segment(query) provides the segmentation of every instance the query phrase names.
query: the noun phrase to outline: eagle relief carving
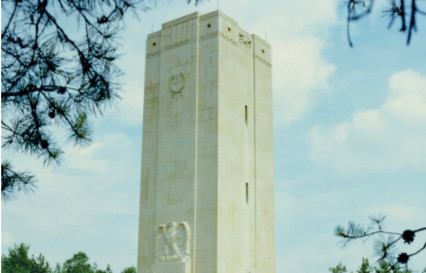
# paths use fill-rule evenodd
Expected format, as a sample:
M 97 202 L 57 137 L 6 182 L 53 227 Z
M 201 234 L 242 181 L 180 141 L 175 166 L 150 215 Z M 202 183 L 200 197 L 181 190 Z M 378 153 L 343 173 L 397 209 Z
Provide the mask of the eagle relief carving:
M 189 259 L 190 251 L 190 230 L 189 225 L 185 222 L 175 223 L 177 222 L 172 222 L 165 225 L 166 224 L 159 225 L 156 232 L 155 249 L 155 256 L 157 261 L 181 261 Z

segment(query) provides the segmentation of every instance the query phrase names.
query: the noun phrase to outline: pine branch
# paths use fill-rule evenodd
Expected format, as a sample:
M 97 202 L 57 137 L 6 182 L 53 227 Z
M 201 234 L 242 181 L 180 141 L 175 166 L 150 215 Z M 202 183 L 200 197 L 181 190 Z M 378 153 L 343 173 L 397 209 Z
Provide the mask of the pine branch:
M 27 171 L 19 172 L 13 170 L 11 164 L 7 161 L 3 161 L 1 165 L 1 179 L 2 183 L 1 188 L 1 193 L 3 202 L 6 202 L 15 198 L 16 198 L 16 191 L 22 191 L 25 193 L 29 193 L 34 191 L 36 187 L 36 179 L 32 174 Z
M 373 225 L 366 229 L 360 225 L 350 221 L 346 230 L 340 225 L 335 228 L 335 235 L 342 238 L 342 246 L 347 246 L 350 242 L 362 239 L 366 240 L 370 238 L 379 236 L 379 240 L 377 240 L 374 246 L 375 251 L 380 257 L 377 261 L 383 261 L 388 260 L 394 270 L 398 264 L 406 264 L 411 257 L 416 255 L 426 249 L 426 243 L 419 249 L 410 255 L 402 251 L 394 261 L 394 256 L 396 244 L 401 240 L 407 244 L 411 244 L 414 240 L 416 234 L 426 230 L 426 227 L 413 230 L 408 229 L 403 231 L 402 233 L 395 232 L 391 232 L 383 230 L 383 224 L 385 217 L 370 217 Z M 384 239 L 382 235 L 389 235 L 387 239 Z M 395 237 L 391 235 L 397 235 Z

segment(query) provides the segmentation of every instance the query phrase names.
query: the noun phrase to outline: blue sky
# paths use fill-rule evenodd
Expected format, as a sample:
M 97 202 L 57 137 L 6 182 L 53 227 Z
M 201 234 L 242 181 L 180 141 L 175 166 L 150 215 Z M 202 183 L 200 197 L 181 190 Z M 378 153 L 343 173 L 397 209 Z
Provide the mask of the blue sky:
M 418 30 L 408 48 L 405 44 L 405 36 L 395 29 L 386 30 L 387 23 L 379 10 L 384 1 L 378 0 L 374 14 L 352 26 L 354 49 L 347 45 L 343 12 L 335 0 L 271 1 L 236 0 L 220 2 L 220 9 L 239 22 L 240 27 L 266 38 L 272 47 L 273 59 L 274 117 L 276 259 L 277 272 L 307 273 L 324 272 L 341 262 L 354 270 L 361 264 L 361 257 L 375 259 L 369 242 L 356 244 L 341 250 L 333 233 L 335 226 L 353 220 L 367 224 L 369 215 L 387 214 L 386 228 L 395 231 L 426 226 L 426 17 L 418 18 Z M 17 167 L 32 169 L 39 179 L 39 189 L 33 194 L 20 196 L 17 200 L 2 204 L 2 254 L 14 243 L 30 243 L 32 253 L 43 253 L 49 261 L 62 263 L 78 251 L 83 251 L 102 268 L 110 263 L 115 273 L 136 264 L 144 75 L 145 41 L 147 34 L 160 28 L 162 23 L 195 11 L 206 13 L 217 9 L 217 1 L 203 2 L 196 6 L 170 0 L 151 3 L 152 9 L 139 15 L 139 20 L 129 19 L 121 35 L 122 55 L 119 64 L 123 71 L 121 101 L 102 116 L 93 121 L 94 131 L 93 144 L 83 149 L 65 143 L 64 162 L 58 167 L 45 167 L 35 158 L 3 151 Z M 426 266 L 426 251 L 417 256 L 409 266 L 419 271 Z M 424 235 L 416 237 L 417 245 L 406 249 L 409 253 L 426 240 Z

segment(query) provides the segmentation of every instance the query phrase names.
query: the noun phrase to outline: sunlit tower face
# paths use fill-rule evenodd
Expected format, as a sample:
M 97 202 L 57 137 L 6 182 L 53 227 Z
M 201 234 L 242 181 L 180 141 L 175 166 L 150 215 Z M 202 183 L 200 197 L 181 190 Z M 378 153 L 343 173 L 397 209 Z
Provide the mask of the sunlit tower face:
M 216 11 L 205 15 L 194 13 L 163 24 L 162 29 L 149 35 L 147 41 L 144 107 L 140 216 L 138 255 L 138 272 L 181 273 L 246 273 L 275 272 L 273 172 L 272 92 L 270 45 L 255 35 L 249 34 L 240 28 L 237 22 L 221 12 Z

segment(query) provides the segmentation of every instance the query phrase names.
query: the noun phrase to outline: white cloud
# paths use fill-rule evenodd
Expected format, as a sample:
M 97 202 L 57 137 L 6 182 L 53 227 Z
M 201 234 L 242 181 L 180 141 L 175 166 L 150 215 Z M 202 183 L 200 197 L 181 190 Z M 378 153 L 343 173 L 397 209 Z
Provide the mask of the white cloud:
M 82 147 L 77 147 L 69 145 L 64 148 L 65 156 L 65 164 L 70 167 L 80 171 L 85 171 L 104 172 L 108 170 L 108 161 L 104 159 L 100 158 L 95 158 L 97 152 L 103 148 L 103 144 L 99 142 L 94 142 L 88 146 Z
M 90 145 L 81 147 L 70 144 L 64 147 L 64 157 L 63 166 L 79 171 L 85 171 L 100 174 L 106 174 L 111 171 L 111 169 L 116 168 L 124 160 L 119 158 L 127 155 L 133 152 L 132 147 L 134 145 L 133 141 L 127 135 L 122 132 L 104 135 L 102 141 L 97 141 L 90 144 Z
M 117 104 L 115 109 L 108 111 L 107 116 L 127 126 L 139 126 L 142 122 L 143 104 L 144 82 L 144 61 L 145 57 L 144 53 L 145 49 L 145 40 L 138 36 L 134 38 L 132 37 L 128 37 L 129 45 L 125 46 L 123 50 L 125 52 L 122 58 L 119 62 L 119 66 L 123 69 L 124 74 L 122 78 L 120 79 L 123 83 L 122 89 L 119 95 L 121 98 Z M 135 49 L 135 45 L 139 45 L 139 48 Z M 130 28 L 129 33 L 132 33 L 132 28 Z M 136 32 L 133 28 L 133 33 Z
M 318 97 L 327 87 L 328 79 L 337 67 L 324 58 L 323 51 L 327 46 L 326 42 L 327 30 L 336 23 L 336 4 L 334 0 L 320 1 L 313 0 L 301 1 L 270 1 L 262 3 L 252 0 L 236 0 L 238 1 L 220 2 L 220 9 L 235 19 L 243 29 L 263 37 L 267 35 L 272 46 L 275 120 L 277 125 L 290 124 L 300 119 L 313 108 Z M 140 24 L 129 24 L 125 36 L 127 41 L 123 49 L 124 55 L 120 61 L 120 65 L 125 73 L 123 79 L 124 83 L 121 102 L 117 105 L 118 111 L 109 111 L 108 115 L 126 125 L 138 125 L 142 122 L 144 63 L 145 37 L 133 34 L 140 32 Z M 216 8 L 215 3 L 201 2 L 200 8 L 204 14 Z M 172 6 L 161 6 L 165 15 L 171 12 Z M 145 31 L 152 26 L 145 21 L 142 27 Z M 253 12 L 253 6 L 262 5 L 262 7 Z M 183 8 L 190 10 L 191 6 L 184 6 Z M 170 19 L 177 17 L 173 14 Z M 238 13 L 234 8 L 238 6 Z M 125 54 L 130 51 L 132 54 Z M 158 24 L 157 20 L 153 20 Z
M 119 94 L 121 99 L 111 108 L 108 108 L 105 112 L 105 119 L 109 118 L 126 126 L 139 126 L 142 122 L 144 85 L 145 57 L 145 53 L 146 33 L 149 33 L 151 26 L 149 23 L 150 13 L 143 13 L 140 20 L 133 18 L 127 21 L 125 27 L 120 34 L 122 44 L 119 50 L 120 57 L 117 62 L 118 67 L 122 70 L 123 74 L 119 79 L 121 84 Z
M 300 119 L 312 109 L 317 99 L 327 88 L 329 78 L 337 68 L 325 58 L 323 53 L 328 45 L 326 41 L 328 29 L 337 22 L 335 1 L 319 1 L 309 0 L 307 1 L 276 1 L 264 3 L 265 7 L 254 13 L 248 12 L 243 14 L 251 15 L 241 21 L 238 17 L 240 26 L 263 37 L 263 34 L 267 35 L 269 44 L 271 42 L 272 52 L 273 76 L 274 104 L 274 118 L 276 125 L 288 125 Z
M 307 33 L 311 33 L 326 32 L 328 27 L 332 24 L 336 23 L 337 18 L 336 13 L 336 2 L 333 0 L 315 1 L 317 0 L 293 1 L 287 1 L 277 0 L 264 2 L 260 3 L 254 0 L 240 0 L 236 1 L 221 3 L 220 9 L 238 21 L 240 26 L 253 32 L 262 37 L 264 32 L 275 34 L 267 37 L 288 36 L 296 36 Z M 239 12 L 234 12 L 237 5 Z M 259 5 L 262 6 L 258 8 L 253 8 Z
M 389 189 L 383 187 L 382 183 L 360 183 L 356 186 L 349 189 L 347 185 L 336 182 L 328 183 L 320 178 L 321 184 L 311 177 L 307 179 L 281 180 L 275 180 L 275 200 L 276 256 L 277 272 L 328 272 L 327 268 L 335 266 L 341 261 L 351 272 L 360 266 L 362 257 L 368 258 L 372 263 L 379 258 L 374 255 L 373 246 L 374 239 L 355 242 L 345 249 L 341 249 L 340 239 L 335 236 L 333 232 L 338 224 L 345 226 L 348 221 L 354 221 L 365 226 L 370 226 L 369 216 L 380 215 L 388 216 L 384 224 L 386 231 L 400 232 L 409 228 L 414 229 L 423 227 L 426 216 L 422 194 L 425 188 L 423 184 L 409 183 L 387 183 Z M 426 234 L 419 234 L 413 245 L 408 246 L 398 245 L 404 250 L 413 252 L 422 246 Z M 414 269 L 423 267 L 417 258 L 409 267 Z M 407 188 L 408 193 L 400 194 Z M 415 192 L 411 192 L 412 187 L 416 188 Z M 309 263 L 305 258 L 309 256 Z
M 391 230 L 402 230 L 408 228 L 417 228 L 425 225 L 426 213 L 423 207 L 418 204 L 402 204 L 398 201 L 388 200 L 388 204 L 379 205 L 371 207 L 365 208 L 361 211 L 365 215 L 381 215 L 388 216 L 385 221 L 387 229 Z M 406 226 L 409 222 L 410 227 Z M 411 195 L 415 198 L 418 196 Z
M 319 95 L 318 91 L 324 91 L 327 87 L 328 79 L 336 68 L 335 65 L 329 63 L 322 55 L 324 44 L 320 39 L 312 35 L 301 37 L 293 37 L 273 43 L 273 63 L 274 97 L 275 119 L 278 124 L 289 124 L 301 118 L 310 111 Z
M 134 140 L 122 132 L 114 132 L 95 139 L 91 145 L 83 148 L 70 146 L 65 147 L 64 162 L 58 167 L 43 167 L 41 161 L 33 157 L 17 156 L 11 160 L 20 169 L 28 165 L 39 181 L 38 188 L 34 194 L 25 195 L 20 194 L 17 199 L 2 205 L 2 218 L 7 220 L 2 223 L 2 251 L 6 251 L 13 243 L 23 242 L 30 245 L 32 253 L 44 253 L 50 263 L 63 262 L 78 251 L 85 251 L 90 258 L 104 268 L 108 263 L 115 267 L 114 271 L 122 270 L 126 266 L 134 265 L 136 258 L 137 231 L 140 161 L 140 144 L 136 144 Z M 129 253 L 124 257 L 111 260 L 111 250 L 119 247 L 122 252 Z M 100 241 L 103 247 L 98 249 Z
M 389 81 L 389 95 L 383 105 L 377 109 L 361 110 L 355 113 L 351 120 L 327 128 L 321 127 L 316 127 L 311 130 L 309 138 L 310 152 L 310 158 L 318 167 L 333 170 L 348 175 L 365 172 L 393 172 L 399 170 L 413 170 L 424 171 L 426 159 L 426 77 L 416 72 L 410 70 L 393 74 Z
M 142 124 L 143 102 L 143 96 L 144 88 L 142 80 L 143 76 L 139 74 L 139 79 L 127 81 L 124 92 L 121 95 L 121 100 L 117 106 L 118 111 L 112 111 L 111 114 L 112 117 L 117 120 L 121 123 L 126 125 L 135 126 Z

